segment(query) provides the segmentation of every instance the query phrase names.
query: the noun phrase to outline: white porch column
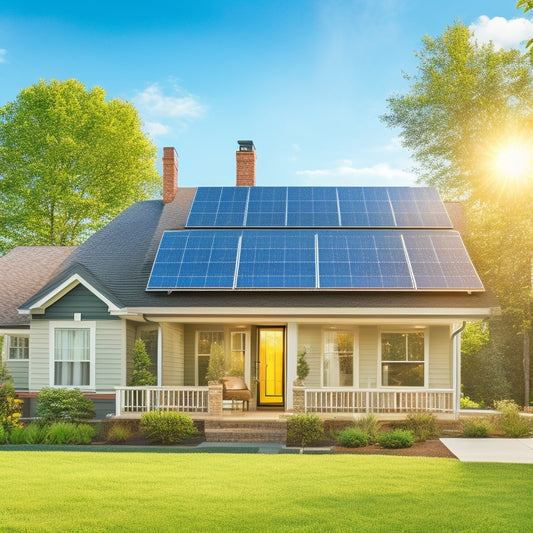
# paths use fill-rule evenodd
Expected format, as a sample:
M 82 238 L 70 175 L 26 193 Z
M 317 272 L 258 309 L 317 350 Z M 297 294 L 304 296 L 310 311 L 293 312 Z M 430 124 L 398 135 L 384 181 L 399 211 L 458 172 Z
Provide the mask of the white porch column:
M 159 324 L 158 327 L 157 353 L 157 385 L 162 387 L 162 359 L 163 359 L 162 355 L 163 351 L 162 342 L 162 331 L 161 324 Z
M 286 410 L 292 410 L 293 406 L 293 396 L 292 391 L 293 383 L 297 376 L 296 372 L 297 366 L 298 336 L 298 323 L 288 323 L 286 331 L 287 337 L 286 376 L 286 382 L 287 384 L 285 398 L 286 406 Z

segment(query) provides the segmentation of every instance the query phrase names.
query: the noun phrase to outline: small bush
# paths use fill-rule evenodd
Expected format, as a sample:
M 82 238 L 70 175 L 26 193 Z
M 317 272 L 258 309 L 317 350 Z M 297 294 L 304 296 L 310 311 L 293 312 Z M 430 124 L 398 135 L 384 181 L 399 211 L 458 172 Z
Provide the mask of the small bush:
M 477 402 L 471 399 L 467 396 L 465 396 L 460 398 L 460 408 L 463 409 L 482 409 L 484 406 L 484 402 Z
M 72 423 L 64 422 L 58 422 L 49 426 L 45 441 L 46 444 L 66 445 L 71 444 L 90 444 L 96 433 L 95 429 L 91 426 L 87 424 L 81 424 L 77 425 Z
M 108 433 L 107 437 L 107 441 L 117 443 L 121 442 L 125 442 L 129 439 L 131 435 L 131 430 L 126 426 L 117 424 L 112 426 Z
M 481 418 L 472 418 L 474 419 L 465 420 L 463 423 L 463 436 L 469 438 L 484 438 L 489 437 L 493 430 L 492 426 L 489 421 Z
M 405 429 L 412 431 L 416 442 L 423 442 L 429 439 L 439 438 L 440 434 L 436 424 L 436 420 L 433 414 L 429 413 L 422 413 L 418 414 L 409 414 L 406 418 Z
M 527 418 L 520 415 L 520 407 L 512 400 L 503 400 L 495 402 L 495 408 L 503 414 L 499 416 L 497 423 L 497 427 L 501 430 L 508 436 L 512 438 L 518 438 L 528 436 L 531 432 L 531 423 Z
M 370 435 L 361 429 L 354 427 L 344 429 L 337 434 L 337 442 L 342 446 L 350 448 L 363 447 L 368 446 L 371 441 Z
M 90 444 L 97 432 L 95 428 L 88 424 L 79 424 L 76 429 L 75 440 L 74 444 Z
M 15 426 L 17 427 L 12 427 L 10 432 L 9 435 L 9 443 L 15 445 L 24 444 L 26 443 L 25 428 L 21 426 Z
M 379 431 L 379 425 L 376 416 L 372 414 L 367 414 L 355 420 L 353 426 L 361 430 L 367 434 L 370 437 L 369 444 L 374 444 L 377 440 L 378 435 Z
M 382 434 L 378 439 L 378 443 L 384 448 L 394 449 L 403 448 L 407 448 L 412 446 L 414 442 L 414 436 L 412 431 L 408 430 L 397 429 Z
M 38 393 L 38 400 L 37 415 L 46 423 L 51 422 L 68 421 L 77 423 L 94 418 L 95 414 L 94 403 L 89 399 L 84 396 L 80 389 L 63 389 L 59 388 L 45 387 Z
M 32 423 L 25 427 L 25 444 L 41 444 L 45 442 L 47 434 L 49 430 L 49 426 L 36 423 Z
M 21 413 L 21 406 L 23 401 L 17 398 L 14 386 L 10 380 L 10 376 L 7 372 L 2 370 L 2 379 L 8 380 L 0 384 L 0 424 L 8 433 L 12 428 L 19 427 L 23 427 L 20 421 Z M 3 368 L 1 361 L 0 362 L 0 368 Z
M 9 434 L 7 430 L 5 429 L 4 428 L 2 424 L 0 424 L 0 445 L 3 444 L 5 444 L 9 442 Z
M 135 340 L 133 356 L 134 367 L 130 384 L 132 386 L 151 386 L 157 384 L 157 378 L 150 370 L 150 366 L 153 364 L 147 352 L 145 344 L 142 339 L 139 338 Z
M 196 436 L 198 432 L 191 418 L 186 414 L 171 412 L 160 412 L 159 411 L 144 413 L 141 417 L 140 428 L 144 435 L 147 439 L 160 442 L 163 444 L 171 444 L 178 443 L 187 438 Z
M 287 420 L 287 441 L 304 447 L 314 441 L 321 439 L 324 435 L 324 425 L 322 420 L 315 414 L 291 415 Z

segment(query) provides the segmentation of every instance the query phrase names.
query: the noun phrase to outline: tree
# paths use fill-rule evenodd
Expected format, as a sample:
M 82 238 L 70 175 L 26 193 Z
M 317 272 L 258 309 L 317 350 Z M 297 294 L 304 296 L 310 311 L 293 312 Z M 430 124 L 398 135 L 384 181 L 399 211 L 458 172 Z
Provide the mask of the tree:
M 118 99 L 106 100 L 104 90 L 96 86 L 88 92 L 82 83 L 76 80 L 40 82 L 21 91 L 15 100 L 0 108 L 0 216 L 2 223 L 2 233 L 0 237 L 0 255 L 16 245 L 69 245 L 81 242 L 132 203 L 148 197 L 154 193 L 159 180 L 155 167 L 155 148 L 141 130 L 139 116 L 132 104 Z
M 418 60 L 417 75 L 404 77 L 411 83 L 407 94 L 391 96 L 388 100 L 388 113 L 381 118 L 388 126 L 401 128 L 400 137 L 404 146 L 411 150 L 421 181 L 438 187 L 445 199 L 464 201 L 467 213 L 469 233 L 467 237 L 472 257 L 485 284 L 492 288 L 499 298 L 506 328 L 490 328 L 501 336 L 492 346 L 492 350 L 502 350 L 507 362 L 516 361 L 515 344 L 517 335 L 522 338 L 522 365 L 506 364 L 509 383 L 517 384 L 516 375 L 520 372 L 525 402 L 529 402 L 531 306 L 531 258 L 533 254 L 533 186 L 531 158 L 520 174 L 511 168 L 517 161 L 502 158 L 505 153 L 529 155 L 533 152 L 533 68 L 528 59 L 517 50 L 496 50 L 492 44 L 479 46 L 466 26 L 456 21 L 438 38 L 424 37 L 422 50 L 416 53 Z
M 139 338 L 135 340 L 133 357 L 134 367 L 131 382 L 131 386 L 152 386 L 157 384 L 157 378 L 150 370 L 152 362 L 146 350 L 145 342 Z
M 531 10 L 533 9 L 533 0 L 518 0 L 516 7 L 517 9 L 521 9 L 526 13 Z M 533 38 L 527 42 L 526 46 L 529 50 L 529 52 L 531 56 L 532 62 L 533 60 Z
M 206 381 L 219 381 L 225 374 L 225 353 L 224 348 L 220 345 L 217 342 L 212 343 L 207 371 L 205 377 Z

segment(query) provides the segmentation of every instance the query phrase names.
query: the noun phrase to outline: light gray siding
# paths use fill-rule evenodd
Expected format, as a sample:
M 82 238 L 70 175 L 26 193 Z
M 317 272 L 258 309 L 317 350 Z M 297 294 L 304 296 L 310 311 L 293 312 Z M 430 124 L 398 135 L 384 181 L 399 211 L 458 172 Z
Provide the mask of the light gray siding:
M 131 382 L 133 371 L 133 355 L 136 336 L 136 324 L 128 320 L 126 323 L 126 381 L 125 385 L 129 385 Z
M 185 325 L 184 330 L 184 385 L 195 386 L 195 337 L 196 327 L 192 325 Z
M 450 328 L 447 326 L 432 326 L 429 330 L 429 356 L 428 360 L 429 368 L 429 378 L 428 388 L 452 388 L 452 353 L 450 339 Z
M 319 325 L 299 325 L 298 330 L 298 347 L 299 351 L 304 345 L 307 351 L 306 356 L 306 360 L 310 368 L 310 372 L 305 381 L 306 387 L 315 388 L 321 387 L 321 368 L 322 346 L 322 327 Z
M 30 343 L 29 347 L 30 359 L 30 380 L 29 387 L 30 391 L 38 391 L 43 387 L 50 386 L 50 369 L 49 338 L 49 321 L 45 320 L 39 320 L 37 321 L 31 320 L 30 325 Z
M 161 323 L 162 333 L 162 386 L 184 385 L 184 327 L 182 324 L 170 323 Z
M 121 321 L 101 320 L 96 322 L 95 377 L 95 388 L 97 392 L 114 392 L 114 387 L 121 385 L 122 366 L 123 326 Z
M 378 379 L 377 373 L 378 365 L 378 344 L 379 336 L 377 326 L 361 326 L 359 329 L 359 387 L 363 389 L 372 388 L 376 388 Z
M 29 388 L 29 360 L 7 360 L 5 361 L 8 371 L 13 379 L 14 386 L 17 391 L 27 391 Z

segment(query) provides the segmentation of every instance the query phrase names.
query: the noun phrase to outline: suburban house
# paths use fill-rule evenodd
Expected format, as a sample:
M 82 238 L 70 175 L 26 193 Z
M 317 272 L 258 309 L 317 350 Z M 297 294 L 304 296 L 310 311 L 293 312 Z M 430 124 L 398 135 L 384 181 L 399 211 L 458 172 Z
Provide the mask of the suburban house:
M 256 151 L 252 141 L 238 141 L 236 187 L 178 187 L 178 156 L 173 147 L 163 149 L 163 199 L 135 203 L 76 249 L 18 248 L 0 259 L 2 309 L 0 331 L 6 338 L 3 356 L 18 391 L 33 413 L 37 393 L 44 386 L 78 387 L 94 400 L 99 415 L 133 413 L 154 408 L 209 413 L 210 392 L 205 376 L 213 343 L 224 347 L 228 372 L 242 375 L 252 394 L 250 410 L 274 410 L 334 413 L 430 411 L 457 414 L 460 394 L 460 338 L 464 321 L 482 320 L 496 311 L 497 301 L 483 286 L 445 206 L 435 189 L 427 187 L 256 187 Z M 157 387 L 130 387 L 135 338 L 143 338 L 152 360 Z M 304 352 L 310 371 L 303 385 L 297 381 L 297 352 Z

